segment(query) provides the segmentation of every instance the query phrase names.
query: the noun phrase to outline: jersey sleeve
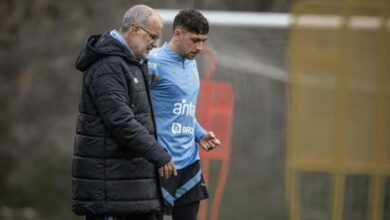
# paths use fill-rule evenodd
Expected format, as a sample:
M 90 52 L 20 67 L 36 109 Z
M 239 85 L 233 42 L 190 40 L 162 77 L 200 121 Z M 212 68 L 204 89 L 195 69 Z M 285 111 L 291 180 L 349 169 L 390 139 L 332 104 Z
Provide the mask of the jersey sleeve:
M 194 122 L 195 138 L 195 142 L 197 142 L 198 143 L 201 138 L 206 134 L 206 130 L 200 125 L 196 119 L 197 118 L 194 118 Z

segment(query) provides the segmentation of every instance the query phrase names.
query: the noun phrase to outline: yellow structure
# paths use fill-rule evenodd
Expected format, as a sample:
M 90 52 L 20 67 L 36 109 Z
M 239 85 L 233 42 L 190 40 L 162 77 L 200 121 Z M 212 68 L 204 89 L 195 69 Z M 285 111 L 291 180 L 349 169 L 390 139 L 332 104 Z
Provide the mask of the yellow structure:
M 292 220 L 308 219 L 304 213 L 311 211 L 302 207 L 302 191 L 306 183 L 302 183 L 302 176 L 306 173 L 326 175 L 329 180 L 329 186 L 328 205 L 328 210 L 323 211 L 329 218 L 318 218 L 337 220 L 346 219 L 345 204 L 346 181 L 349 176 L 366 176 L 368 181 L 367 192 L 367 212 L 363 219 L 374 220 L 384 220 L 386 211 L 390 209 L 389 201 L 385 201 L 386 192 L 390 192 L 390 52 L 390 0 L 370 0 L 362 1 L 352 0 L 324 1 L 308 0 L 306 1 L 297 1 L 293 8 L 293 23 L 290 29 L 289 50 L 290 72 L 288 115 L 287 173 L 286 177 L 289 212 Z

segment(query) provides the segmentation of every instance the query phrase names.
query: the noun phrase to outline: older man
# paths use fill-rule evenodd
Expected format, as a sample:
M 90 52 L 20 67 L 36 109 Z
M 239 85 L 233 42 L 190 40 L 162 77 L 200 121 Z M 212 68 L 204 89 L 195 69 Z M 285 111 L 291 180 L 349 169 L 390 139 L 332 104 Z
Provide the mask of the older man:
M 161 196 L 158 174 L 166 178 L 172 175 L 176 175 L 176 170 L 170 156 L 156 141 L 155 123 L 150 98 L 147 75 L 147 62 L 146 58 L 150 50 L 155 47 L 163 26 L 161 18 L 156 11 L 146 5 L 135 5 L 125 13 L 120 30 L 116 30 L 100 35 L 91 36 L 80 53 L 76 65 L 77 69 L 83 72 L 82 90 L 76 132 L 72 175 L 73 191 L 72 210 L 79 215 L 85 215 L 87 220 L 121 219 L 126 220 L 150 220 L 155 219 L 155 213 L 159 212 L 161 207 Z

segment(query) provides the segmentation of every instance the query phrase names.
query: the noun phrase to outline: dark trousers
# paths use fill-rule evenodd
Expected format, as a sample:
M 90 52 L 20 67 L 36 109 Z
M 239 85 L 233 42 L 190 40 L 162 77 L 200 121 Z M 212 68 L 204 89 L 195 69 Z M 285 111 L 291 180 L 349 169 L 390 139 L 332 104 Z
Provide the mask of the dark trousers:
M 172 219 L 175 220 L 197 220 L 197 218 L 199 207 L 199 203 L 201 202 L 196 202 L 192 203 L 176 207 L 173 207 L 172 212 Z M 163 215 L 161 215 L 157 217 L 157 220 L 163 220 Z
M 156 220 L 156 218 L 155 214 L 141 214 L 139 215 L 135 215 L 117 216 L 113 216 L 111 217 L 102 215 L 86 216 L 86 220 Z

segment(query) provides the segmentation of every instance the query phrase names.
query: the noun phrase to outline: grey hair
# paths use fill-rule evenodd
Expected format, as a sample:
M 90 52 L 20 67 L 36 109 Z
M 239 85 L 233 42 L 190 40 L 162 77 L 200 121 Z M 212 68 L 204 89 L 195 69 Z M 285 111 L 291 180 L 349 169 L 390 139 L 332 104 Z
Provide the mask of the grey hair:
M 145 26 L 150 16 L 154 15 L 155 14 L 159 15 L 161 19 L 161 17 L 155 10 L 148 6 L 144 5 L 136 5 L 132 7 L 125 13 L 122 22 L 120 29 L 120 32 L 127 32 L 130 28 L 131 26 L 136 24 L 140 25 Z

